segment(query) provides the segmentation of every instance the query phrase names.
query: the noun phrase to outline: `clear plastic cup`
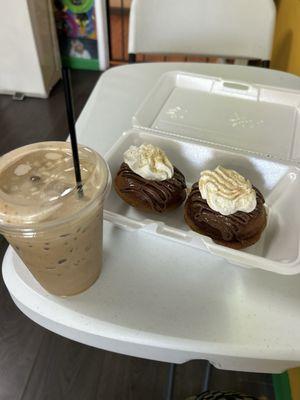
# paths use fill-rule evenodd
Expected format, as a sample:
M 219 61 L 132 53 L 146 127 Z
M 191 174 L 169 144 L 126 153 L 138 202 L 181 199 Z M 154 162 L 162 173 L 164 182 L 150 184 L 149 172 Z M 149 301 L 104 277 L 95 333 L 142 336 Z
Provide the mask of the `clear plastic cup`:
M 22 147 L 4 155 L 0 160 L 0 231 L 13 247 L 33 275 L 46 290 L 54 295 L 69 296 L 82 292 L 91 286 L 98 278 L 102 267 L 103 204 L 110 187 L 111 180 L 108 166 L 101 156 L 94 151 L 84 146 L 79 146 L 79 150 L 83 187 L 83 196 L 79 197 L 75 182 L 71 147 L 69 143 L 63 142 L 43 142 Z

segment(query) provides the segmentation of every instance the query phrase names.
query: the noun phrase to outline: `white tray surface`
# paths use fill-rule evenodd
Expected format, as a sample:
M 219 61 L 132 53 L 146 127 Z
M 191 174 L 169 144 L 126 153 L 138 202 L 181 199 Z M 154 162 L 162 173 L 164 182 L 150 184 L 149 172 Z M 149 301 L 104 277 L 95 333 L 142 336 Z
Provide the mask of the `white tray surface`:
M 259 359 L 265 360 L 265 369 L 274 370 L 298 363 L 300 359 L 299 334 L 299 278 L 271 275 L 263 271 L 238 268 L 232 266 L 221 259 L 180 244 L 176 245 L 176 252 L 173 243 L 139 231 L 126 233 L 106 222 L 104 226 L 104 266 L 99 280 L 85 293 L 65 299 L 52 296 L 43 290 L 11 248 L 6 253 L 3 266 L 4 279 L 16 301 L 21 300 L 23 309 L 34 320 L 48 328 L 73 339 L 98 347 L 133 355 L 176 362 L 183 362 L 194 358 L 221 359 L 225 356 L 238 357 L 241 361 L 245 358 L 256 358 L 255 369 L 259 370 Z M 277 367 L 275 360 L 283 360 Z M 219 367 L 227 367 L 219 363 Z

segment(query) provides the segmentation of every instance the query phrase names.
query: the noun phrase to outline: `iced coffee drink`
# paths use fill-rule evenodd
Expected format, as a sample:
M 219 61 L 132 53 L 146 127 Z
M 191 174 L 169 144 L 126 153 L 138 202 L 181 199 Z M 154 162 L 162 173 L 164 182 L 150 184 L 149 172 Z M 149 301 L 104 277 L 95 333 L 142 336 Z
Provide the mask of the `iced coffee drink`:
M 82 292 L 92 285 L 97 279 L 100 273 L 102 264 L 102 227 L 103 201 L 109 189 L 110 183 L 109 171 L 105 162 L 97 153 L 86 147 L 79 146 L 79 153 L 83 186 L 83 195 L 79 196 L 75 181 L 72 154 L 70 144 L 65 142 L 45 142 L 34 144 L 17 149 L 0 158 L 0 230 L 10 243 L 36 279 L 49 292 L 56 295 L 67 296 Z

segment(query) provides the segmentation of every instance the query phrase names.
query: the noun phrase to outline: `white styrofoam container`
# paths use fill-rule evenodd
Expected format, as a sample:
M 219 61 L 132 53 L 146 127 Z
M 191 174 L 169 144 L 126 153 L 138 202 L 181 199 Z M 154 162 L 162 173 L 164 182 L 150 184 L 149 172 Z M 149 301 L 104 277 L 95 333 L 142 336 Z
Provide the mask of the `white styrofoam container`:
M 299 109 L 300 97 L 299 92 L 270 87 L 254 86 L 241 82 L 225 82 L 217 78 L 171 71 L 163 76 L 142 105 L 133 118 L 133 128 L 125 132 L 106 155 L 113 178 L 115 176 L 123 159 L 123 154 L 130 145 L 139 145 L 143 143 L 151 143 L 160 147 L 165 151 L 173 164 L 185 174 L 188 188 L 198 180 L 201 170 L 214 168 L 218 165 L 234 169 L 249 179 L 264 194 L 268 215 L 268 224 L 260 240 L 253 246 L 241 251 L 215 244 L 210 238 L 191 231 L 184 221 L 183 206 L 172 212 L 164 214 L 144 213 L 129 206 L 121 200 L 113 190 L 106 201 L 104 215 L 106 219 L 127 230 L 139 229 L 204 250 L 224 258 L 230 262 L 241 266 L 258 268 L 282 274 L 300 274 L 299 246 L 300 242 L 300 215 L 297 211 L 300 191 L 300 172 L 298 143 L 300 139 Z

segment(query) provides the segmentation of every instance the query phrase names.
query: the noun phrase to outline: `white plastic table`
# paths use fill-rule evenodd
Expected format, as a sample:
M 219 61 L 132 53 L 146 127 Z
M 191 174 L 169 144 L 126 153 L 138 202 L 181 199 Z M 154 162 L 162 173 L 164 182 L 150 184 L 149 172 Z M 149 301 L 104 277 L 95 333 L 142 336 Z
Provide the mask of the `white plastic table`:
M 3 264 L 3 274 L 5 282 L 16 305 L 30 318 L 39 324 L 61 335 L 85 344 L 112 351 L 145 358 L 178 363 L 193 359 L 207 359 L 218 368 L 260 372 L 280 372 L 288 368 L 300 365 L 300 276 L 281 276 L 257 270 L 245 269 L 231 265 L 220 259 L 196 249 L 191 248 L 138 231 L 132 232 L 123 231 L 106 222 L 104 226 L 104 266 L 100 279 L 86 292 L 70 298 L 59 298 L 46 293 L 29 273 L 10 246 L 7 251 Z M 158 63 L 130 65 L 111 69 L 102 75 L 79 118 L 77 125 L 80 142 L 94 148 L 104 154 L 126 128 L 131 127 L 131 118 L 141 102 L 163 72 L 174 70 L 183 70 L 237 80 L 281 86 L 300 90 L 300 79 L 292 75 L 259 68 L 224 65 L 181 63 Z

